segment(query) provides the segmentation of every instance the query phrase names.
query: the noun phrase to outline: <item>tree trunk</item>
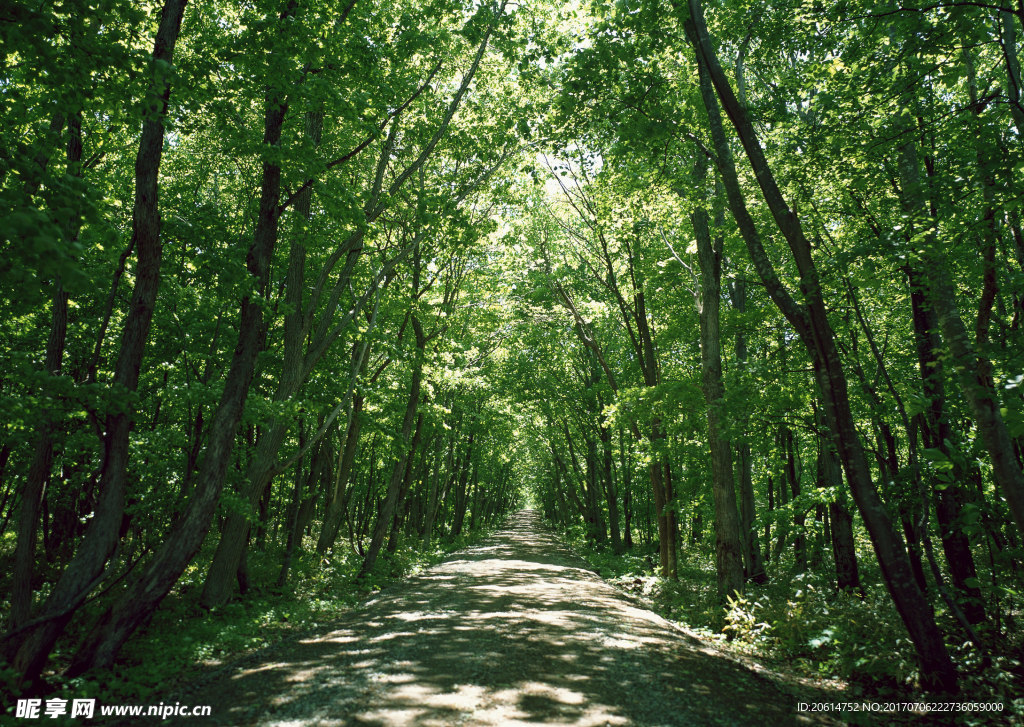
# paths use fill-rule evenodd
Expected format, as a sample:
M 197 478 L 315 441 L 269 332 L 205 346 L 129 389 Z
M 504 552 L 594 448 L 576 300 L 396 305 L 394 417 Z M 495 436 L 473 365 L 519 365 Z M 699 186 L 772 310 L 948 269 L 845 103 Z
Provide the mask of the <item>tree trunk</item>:
M 602 464 L 602 477 L 605 484 L 605 491 L 609 517 L 609 529 L 611 544 L 614 553 L 621 553 L 623 548 L 619 522 L 620 518 L 617 489 L 615 481 L 614 466 L 611 441 L 612 437 L 611 430 L 602 417 L 598 423 L 600 439 L 602 446 L 601 450 Z
M 237 570 L 248 541 L 251 511 L 255 510 L 276 473 L 277 458 L 289 428 L 289 421 L 283 416 L 277 416 L 265 425 L 247 470 L 242 496 L 248 507 L 247 512 L 233 512 L 228 515 L 221 530 L 221 537 L 207 573 L 200 599 L 201 605 L 208 609 L 222 605 L 231 597 L 231 574 Z M 289 311 L 284 320 L 284 351 L 281 371 L 273 398 L 274 402 L 286 402 L 295 395 L 303 381 L 303 346 L 304 342 L 303 319 L 303 290 L 305 275 L 306 248 L 298 239 L 291 246 L 285 284 L 285 301 Z M 302 201 L 304 208 L 297 210 L 307 219 L 309 212 L 308 194 Z
M 53 460 L 53 423 L 49 411 L 43 411 L 37 430 L 32 459 L 26 481 L 21 494 L 17 539 L 11 583 L 9 629 L 12 633 L 27 621 L 31 610 L 32 580 L 40 505 L 50 477 Z M 69 298 L 58 275 L 54 282 L 50 331 L 45 352 L 44 369 L 51 377 L 60 376 L 66 341 Z M 81 111 L 68 114 L 67 174 L 71 177 L 81 177 L 82 138 L 81 133 Z M 72 215 L 66 229 L 67 241 L 72 242 L 78 239 L 79 223 L 78 215 Z
M 353 403 L 346 429 L 345 444 L 335 476 L 333 491 L 324 517 L 324 521 L 316 547 L 317 553 L 323 555 L 334 546 L 345 514 L 346 506 L 350 499 L 351 491 L 348 486 L 358 446 L 358 442 L 362 421 L 361 415 L 364 397 L 358 392 L 353 395 Z
M 107 609 L 76 651 L 67 672 L 73 676 L 92 668 L 110 666 L 123 643 L 138 627 L 147 622 L 159 603 L 174 585 L 203 542 L 212 520 L 230 461 L 239 423 L 255 370 L 257 357 L 264 347 L 266 332 L 261 298 L 265 295 L 274 248 L 277 241 L 280 209 L 281 168 L 267 160 L 263 165 L 259 210 L 252 243 L 246 258 L 247 269 L 253 281 L 254 293 L 244 297 L 240 304 L 239 334 L 221 396 L 210 425 L 208 442 L 189 506 L 143 571 L 129 583 L 120 599 Z M 271 87 L 265 97 L 264 144 L 269 147 L 279 147 L 287 105 L 279 92 Z
M 408 495 L 414 481 L 415 461 L 421 442 L 424 417 L 421 411 L 417 417 L 414 433 L 406 460 L 406 466 L 401 487 L 399 494 L 386 548 L 387 552 L 391 553 L 396 552 L 398 544 L 398 536 L 401 526 L 403 509 L 408 499 Z
M 924 446 L 938 451 L 952 463 L 953 469 L 946 481 L 934 483 L 930 488 L 934 493 L 936 514 L 943 550 L 953 584 L 962 597 L 961 605 L 968 622 L 976 625 L 986 621 L 982 596 L 979 587 L 967 583 L 977 581 L 977 572 L 968 539 L 960 525 L 963 499 L 965 495 L 962 484 L 965 480 L 964 466 L 949 448 L 956 438 L 946 413 L 944 360 L 940 354 L 941 343 L 935 315 L 926 297 L 920 272 L 912 265 L 906 269 L 909 280 L 916 347 L 923 392 L 929 406 L 920 416 Z
M 691 13 L 691 36 L 698 58 L 698 68 L 709 77 L 741 141 L 777 226 L 788 242 L 799 273 L 804 306 L 797 306 L 783 287 L 766 255 L 744 204 L 728 147 L 718 117 L 718 100 L 703 93 L 731 206 L 766 291 L 797 331 L 810 352 L 828 421 L 850 486 L 875 549 L 886 585 L 920 657 L 923 683 L 926 688 L 956 691 L 957 675 L 927 600 L 914 581 L 907 554 L 875 489 L 853 419 L 845 378 L 808 243 L 799 220 L 783 199 L 745 109 L 739 104 L 714 52 L 699 0 L 688 0 Z
M 472 468 L 472 452 L 475 435 L 475 431 L 471 430 L 468 438 L 466 451 L 456 485 L 456 489 L 454 505 L 454 517 L 451 532 L 452 537 L 458 537 L 462 532 L 467 500 L 467 485 Z
M 424 519 L 421 541 L 421 549 L 429 550 L 433 534 L 439 499 L 439 482 L 441 478 L 441 464 L 445 454 L 445 444 L 442 438 L 431 475 L 429 479 L 427 508 Z M 453 438 L 449 443 L 447 449 L 449 459 L 454 445 Z
M 416 421 L 421 395 L 422 371 L 424 363 L 427 339 L 418 317 L 414 312 L 410 316 L 415 338 L 414 355 L 408 401 L 397 443 L 398 455 L 394 465 L 382 508 L 376 523 L 369 548 L 367 552 L 359 576 L 363 577 L 372 571 L 385 538 L 390 532 L 393 518 L 405 477 L 407 460 L 411 455 L 413 427 Z M 420 294 L 421 256 L 419 244 L 417 242 L 413 253 L 412 270 L 412 296 L 414 307 Z
M 620 425 L 618 433 L 620 457 L 620 470 L 622 478 L 623 492 L 624 545 L 626 549 L 632 549 L 634 545 L 632 531 L 633 506 L 631 489 L 632 475 L 632 467 L 627 454 L 624 433 Z
M 786 425 L 780 425 L 775 434 L 775 454 L 781 458 L 776 464 L 776 476 L 771 480 L 773 484 L 777 482 L 778 486 L 775 502 L 777 508 L 781 510 L 790 502 L 789 478 L 786 472 L 787 464 L 786 457 L 787 453 L 785 433 Z M 775 538 L 775 544 L 772 559 L 777 563 L 782 555 L 788 542 L 791 531 L 791 523 L 781 517 L 776 521 Z
M 859 575 L 853 531 L 852 516 L 847 505 L 847 499 L 842 486 L 842 468 L 833 443 L 833 439 L 821 411 L 816 409 L 816 424 L 820 431 L 817 467 L 817 487 L 822 488 L 832 488 L 837 493 L 828 503 L 829 514 L 830 534 L 838 591 L 862 591 Z
M 302 474 L 302 457 L 296 464 L 297 474 L 294 484 L 292 501 L 288 509 L 286 522 L 288 531 L 285 551 L 277 583 L 277 588 L 285 588 L 296 548 L 301 549 L 302 537 L 307 522 L 304 512 L 321 482 L 333 481 L 332 462 L 334 457 L 330 437 L 325 437 L 319 443 L 312 458 L 304 488 Z M 302 431 L 300 427 L 300 450 L 302 447 Z M 310 494 L 304 497 L 304 493 Z
M 586 510 L 586 518 L 588 526 L 588 537 L 595 543 L 602 544 L 606 539 L 606 532 L 601 512 L 598 488 L 599 470 L 597 447 L 592 435 L 588 435 L 587 442 L 587 452 L 585 461 L 586 469 L 584 481 L 584 499 Z
M 806 511 L 798 500 L 801 494 L 800 474 L 797 469 L 796 443 L 792 429 L 787 426 L 781 429 L 780 434 L 785 461 L 784 473 L 793 505 L 793 521 L 795 534 L 794 541 L 794 559 L 796 572 L 805 572 L 807 564 L 807 551 L 805 527 L 806 519 Z
M 171 64 L 187 0 L 166 0 L 162 10 L 150 66 L 152 77 L 143 102 L 143 125 L 135 166 L 135 196 L 133 212 L 133 243 L 136 253 L 135 286 L 124 326 L 121 347 L 111 386 L 126 401 L 136 391 L 158 290 L 162 254 L 161 223 L 158 207 L 159 170 L 164 142 L 164 125 L 170 94 L 169 74 L 164 69 Z M 42 608 L 41 621 L 35 627 L 12 633 L 5 640 L 4 649 L 21 675 L 22 683 L 32 681 L 39 675 L 57 640 L 88 594 L 101 581 L 105 565 L 117 546 L 125 501 L 132 407 L 127 403 L 108 414 L 105 423 L 103 472 L 100 481 L 100 495 L 87 531 L 73 559 L 64 570 Z
M 716 567 L 719 602 L 724 603 L 727 598 L 743 591 L 744 577 L 742 539 L 733 479 L 733 468 L 730 444 L 723 434 L 722 408 L 724 396 L 722 373 L 720 322 L 721 274 L 723 237 L 712 239 L 707 211 L 699 203 L 690 216 L 696 240 L 700 273 L 699 319 L 703 390 L 708 428 L 708 440 L 712 463 L 712 489 L 715 511 Z M 693 176 L 696 189 L 701 190 L 707 186 L 707 159 L 698 152 Z
M 989 455 L 995 481 L 1002 492 L 1018 531 L 1024 534 L 1024 473 L 1014 451 L 1013 442 L 1000 412 L 1000 403 L 989 375 L 990 367 L 987 361 L 975 351 L 957 307 L 957 295 L 942 242 L 936 238 L 934 223 L 928 209 L 925 188 L 921 178 L 916 144 L 913 136 L 905 132 L 899 152 L 899 168 L 903 209 L 921 236 L 921 249 L 912 252 L 920 255 L 922 263 L 920 271 L 926 294 L 937 317 L 944 342 L 950 353 L 963 395 L 968 404 L 982 443 Z M 909 107 L 909 99 L 903 98 L 904 107 Z
M 1011 11 L 1003 9 L 999 11 L 1001 27 L 1001 42 L 1003 54 L 1007 69 L 1007 93 L 1011 114 L 1015 122 L 1018 142 L 1024 137 L 1024 105 L 1022 105 L 1022 76 L 1017 53 L 1016 27 Z
M 743 539 L 745 572 L 747 579 L 757 584 L 767 583 L 767 575 L 757 533 L 754 528 L 755 512 L 755 499 L 752 474 L 752 461 L 750 444 L 745 435 L 736 445 L 736 461 L 738 469 L 740 522 Z M 746 282 L 738 279 L 730 288 L 730 299 L 735 310 L 742 315 L 746 309 Z M 745 331 L 741 328 L 736 332 L 735 353 L 738 368 L 742 371 L 746 368 L 748 356 Z M 744 430 L 749 429 L 749 422 L 744 414 Z

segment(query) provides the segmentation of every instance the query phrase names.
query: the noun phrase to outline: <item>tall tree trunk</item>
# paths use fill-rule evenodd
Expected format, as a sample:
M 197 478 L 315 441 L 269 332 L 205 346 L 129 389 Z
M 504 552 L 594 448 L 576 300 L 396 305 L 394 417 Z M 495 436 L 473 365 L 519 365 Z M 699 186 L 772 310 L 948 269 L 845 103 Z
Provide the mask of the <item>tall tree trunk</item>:
M 758 537 L 754 528 L 755 512 L 755 500 L 752 473 L 752 461 L 750 443 L 744 436 L 736 445 L 736 462 L 738 470 L 740 522 L 743 539 L 745 572 L 748 579 L 757 584 L 767 583 L 767 576 Z M 730 288 L 730 299 L 735 310 L 742 315 L 746 309 L 746 282 L 738 279 Z M 741 328 L 736 332 L 735 351 L 737 366 L 742 371 L 746 368 L 748 356 L 745 331 Z M 746 416 L 744 416 L 744 430 L 748 429 Z
M 222 527 L 220 541 L 210 565 L 199 602 L 207 609 L 224 604 L 231 595 L 231 574 L 238 570 L 249 536 L 251 510 L 256 508 L 275 475 L 278 454 L 289 428 L 289 420 L 279 415 L 266 424 L 246 473 L 246 483 L 241 494 L 250 507 L 250 512 L 231 512 Z M 273 399 L 277 402 L 285 402 L 294 396 L 302 384 L 305 365 L 303 348 L 305 336 L 303 298 L 305 279 L 306 248 L 303 242 L 304 232 L 300 232 L 291 246 L 285 282 L 285 303 L 288 310 L 284 322 L 284 349 L 282 365 Z M 323 112 L 310 111 L 306 114 L 305 135 L 316 148 L 322 138 Z M 307 225 L 311 216 L 312 187 L 302 191 L 295 203 L 296 212 L 301 219 L 300 225 Z
M 316 547 L 317 553 L 323 555 L 335 545 L 346 507 L 350 499 L 351 491 L 348 486 L 358 446 L 358 442 L 362 421 L 361 415 L 364 399 L 363 395 L 357 392 L 353 396 L 353 401 L 346 429 L 345 443 L 335 476 L 333 491 L 324 517 L 324 521 Z
M 696 240 L 700 275 L 699 319 L 703 390 L 708 428 L 708 440 L 712 463 L 712 490 L 715 510 L 716 562 L 718 597 L 720 602 L 744 590 L 743 550 L 741 531 L 734 486 L 731 447 L 723 432 L 722 410 L 724 395 L 722 374 L 720 318 L 722 251 L 724 239 L 720 236 L 712 239 L 707 211 L 699 203 L 690 216 Z M 696 189 L 701 190 L 707 187 L 707 159 L 697 153 L 693 177 Z
M 595 543 L 602 544 L 606 539 L 606 531 L 601 512 L 599 493 L 599 469 L 597 447 L 593 436 L 588 434 L 587 439 L 587 451 L 585 461 L 586 469 L 584 481 L 584 498 L 588 528 L 588 535 Z
M 1001 27 L 1001 44 L 1007 71 L 1007 96 L 1009 100 L 1010 110 L 1016 126 L 1018 142 L 1024 137 L 1024 105 L 1022 105 L 1022 75 L 1017 53 L 1016 25 L 1011 11 L 1003 9 L 999 11 L 999 15 Z
M 408 500 L 409 492 L 414 482 L 416 469 L 414 465 L 420 447 L 424 418 L 421 410 L 418 415 L 412 440 L 406 460 L 406 467 L 393 518 L 386 548 L 387 552 L 392 553 L 396 551 L 398 546 L 398 537 L 402 521 L 404 507 Z
M 806 511 L 799 501 L 801 493 L 800 474 L 797 469 L 796 442 L 792 429 L 787 426 L 782 428 L 780 432 L 785 460 L 784 473 L 793 505 L 793 520 L 795 535 L 793 542 L 795 567 L 797 572 L 805 572 L 807 564 L 807 551 L 805 527 L 806 517 Z
M 406 465 L 410 452 L 410 441 L 420 396 L 422 373 L 422 362 L 420 350 L 417 349 L 410 386 L 407 406 L 399 436 L 396 442 L 397 456 L 388 485 L 383 503 L 375 524 L 370 544 L 360 571 L 360 578 L 372 571 L 381 549 L 384 545 L 385 537 L 389 534 L 401 487 L 404 480 Z
M 421 549 L 429 550 L 434 529 L 439 499 L 439 483 L 441 479 L 441 465 L 447 449 L 447 455 L 450 461 L 454 444 L 454 433 L 446 446 L 444 439 L 441 439 L 432 472 L 432 476 L 429 478 L 427 507 L 424 519 L 421 541 Z
M 390 533 L 392 522 L 405 476 L 407 461 L 411 454 L 413 427 L 416 421 L 421 395 L 422 371 L 424 363 L 427 339 L 418 316 L 413 312 L 410 317 L 415 338 L 414 349 L 409 396 L 399 436 L 396 442 L 398 456 L 394 464 L 383 504 L 376 523 L 369 548 L 360 571 L 360 578 L 371 572 L 384 542 L 385 537 Z M 414 307 L 421 293 L 421 274 L 422 262 L 419 243 L 415 244 L 412 263 L 412 297 Z
M 605 491 L 609 516 L 609 531 L 612 549 L 614 553 L 621 553 L 623 548 L 619 522 L 620 516 L 617 490 L 615 481 L 614 466 L 611 441 L 612 437 L 611 429 L 602 415 L 598 425 L 601 444 L 602 470 L 602 478 L 605 484 Z
M 633 505 L 632 498 L 632 467 L 627 454 L 626 443 L 623 430 L 620 425 L 618 432 L 620 459 L 620 470 L 622 479 L 623 491 L 624 548 L 631 550 L 634 546 L 632 534 Z
M 675 543 L 672 531 L 672 526 L 667 509 L 669 504 L 665 486 L 663 464 L 658 455 L 653 455 L 653 460 L 649 465 L 649 474 L 654 500 L 654 504 L 659 540 L 659 565 L 662 577 L 675 578 L 676 571 L 675 554 Z M 652 449 L 663 445 L 665 437 L 659 420 L 656 418 L 652 421 L 650 439 Z
M 469 531 L 471 532 L 475 529 L 482 503 L 482 495 L 479 480 L 479 472 L 478 468 L 474 468 L 473 474 L 472 485 L 473 494 L 471 499 L 470 514 Z
M 777 430 L 775 436 L 775 453 L 779 459 L 776 463 L 775 477 L 771 479 L 773 485 L 777 482 L 778 488 L 775 500 L 776 507 L 781 510 L 790 502 L 790 495 L 789 478 L 786 472 L 788 464 L 785 432 L 787 427 L 783 423 Z M 779 518 L 776 524 L 775 535 L 775 544 L 772 559 L 777 563 L 784 551 L 792 529 L 789 521 Z
M 467 484 L 473 467 L 472 458 L 472 448 L 475 432 L 471 431 L 469 437 L 466 451 L 455 487 L 453 521 L 450 533 L 452 537 L 458 537 L 462 533 L 467 501 Z
M 935 494 L 936 515 L 943 549 L 953 585 L 962 596 L 962 607 L 966 618 L 973 624 L 983 623 L 985 619 L 982 595 L 977 585 L 967 585 L 977 580 L 977 574 L 968 539 L 960 525 L 964 491 L 961 483 L 965 481 L 963 465 L 950 449 L 950 444 L 956 439 L 946 412 L 944 362 L 940 354 L 941 343 L 934 313 L 925 295 L 920 273 L 915 266 L 908 266 L 907 273 L 910 286 L 912 311 L 919 370 L 924 395 L 929 405 L 921 415 L 921 430 L 924 446 L 938 451 L 953 464 L 953 471 L 946 481 L 930 488 Z
M 647 317 L 642 275 L 637 268 L 633 249 L 628 247 L 628 273 L 633 283 L 632 306 L 628 305 L 618 286 L 614 265 L 608 252 L 607 242 L 599 232 L 608 273 L 606 283 L 614 293 L 625 326 L 632 332 L 635 324 L 635 334 L 631 336 L 634 352 L 646 387 L 656 387 L 660 380 L 660 370 L 655 351 L 653 329 Z M 664 440 L 664 434 L 660 419 L 654 416 L 650 421 L 648 439 L 652 452 L 652 461 L 648 469 L 659 531 L 659 567 L 663 576 L 675 578 L 676 569 L 676 543 L 674 534 L 677 530 L 675 512 L 667 509 L 675 506 L 668 491 L 663 462 L 658 461 Z M 618 392 L 618 385 L 598 343 L 587 331 L 585 323 L 574 303 L 562 286 L 554 285 L 553 291 L 562 304 L 569 310 L 575 323 L 574 329 L 581 343 L 593 352 L 605 374 L 607 382 L 614 392 Z M 637 421 L 630 421 L 630 429 L 636 441 L 642 441 L 644 436 Z
M 31 610 L 32 580 L 40 505 L 51 474 L 53 459 L 53 435 L 54 423 L 49 412 L 44 410 L 37 429 L 32 459 L 26 481 L 21 494 L 21 504 L 18 520 L 18 530 L 11 584 L 9 630 L 14 632 L 28 620 Z M 66 341 L 69 298 L 58 275 L 54 281 L 50 329 L 45 353 L 44 370 L 52 377 L 60 376 Z M 66 156 L 68 177 L 81 178 L 82 139 L 80 110 L 67 116 L 69 133 Z M 67 240 L 73 243 L 78 237 L 80 224 L 78 215 L 71 215 L 65 230 Z
M 903 210 L 911 221 L 921 241 L 921 249 L 912 252 L 920 255 L 922 263 L 920 271 L 926 294 L 937 317 L 943 340 L 950 353 L 961 389 L 978 429 L 979 438 L 989 455 L 995 481 L 1002 492 L 1018 531 L 1024 534 L 1024 473 L 1014 451 L 1013 442 L 1000 412 L 1000 403 L 989 374 L 990 368 L 988 361 L 974 349 L 957 306 L 957 296 L 943 244 L 936 236 L 935 224 L 930 215 L 926 189 L 921 176 L 916 142 L 913 135 L 904 131 L 905 140 L 900 146 L 898 160 Z M 906 95 L 902 100 L 905 109 L 912 111 L 910 99 Z
M 784 201 L 745 108 L 739 104 L 715 54 L 708 32 L 699 0 L 688 0 L 691 13 L 690 30 L 701 74 L 709 76 L 718 97 L 702 92 L 714 135 L 716 147 L 732 209 L 766 291 L 799 334 L 810 352 L 826 413 L 849 484 L 872 541 L 888 589 L 919 655 L 925 688 L 956 691 L 958 677 L 927 599 L 914 582 L 909 560 L 886 509 L 878 495 L 853 420 L 844 373 L 828 318 L 810 246 L 798 218 Z M 718 116 L 718 99 L 732 121 L 778 228 L 788 242 L 799 273 L 804 305 L 799 307 L 784 288 L 765 253 L 741 195 L 728 147 Z
M 76 675 L 92 668 L 109 666 L 125 641 L 137 628 L 148 621 L 158 604 L 174 585 L 201 545 L 211 524 L 230 461 L 239 423 L 255 370 L 257 356 L 264 348 L 266 333 L 263 309 L 271 262 L 278 235 L 280 213 L 281 167 L 270 161 L 264 161 L 262 171 L 262 181 L 258 215 L 251 246 L 246 257 L 246 265 L 253 282 L 254 292 L 241 300 L 237 342 L 222 393 L 210 425 L 208 441 L 194 490 L 186 510 L 143 571 L 131 580 L 119 600 L 105 611 L 77 650 L 68 669 L 68 675 Z M 279 147 L 287 106 L 282 94 L 276 88 L 268 88 L 265 99 L 264 146 Z
M 296 357 L 302 365 L 294 365 L 286 361 L 274 400 L 284 401 L 292 397 L 338 335 L 344 326 L 332 325 L 332 317 L 337 309 L 338 298 L 344 290 L 362 249 L 361 240 L 365 232 L 361 230 L 350 236 L 331 258 L 335 262 L 346 254 L 346 265 L 333 288 L 326 308 L 328 312 L 316 328 L 304 357 L 301 350 L 304 335 L 309 330 L 320 292 L 319 285 L 304 317 L 302 313 L 302 284 L 288 286 L 289 294 L 297 297 L 298 304 L 291 314 L 299 331 L 298 335 L 289 335 L 286 316 L 286 358 Z M 209 607 L 221 604 L 230 596 L 230 580 L 225 577 L 239 560 L 247 539 L 248 519 L 240 514 L 228 517 L 204 586 L 200 602 Z M 414 162 L 398 175 L 386 191 L 387 196 L 393 196 L 423 166 L 443 137 L 468 90 L 488 46 L 491 35 L 504 13 L 503 2 L 479 43 L 475 56 L 446 110 L 441 122 Z M 244 494 L 251 507 L 255 507 L 264 488 L 268 486 L 275 473 L 275 461 L 284 437 L 283 423 L 276 419 L 269 427 L 270 435 L 264 439 L 250 469 Z M 378 202 L 382 189 L 381 184 L 390 161 L 397 132 L 397 123 L 393 123 L 377 165 L 374 188 L 364 209 L 367 224 L 376 220 L 387 206 Z M 311 112 L 307 117 L 307 135 L 315 145 L 319 142 L 323 119 L 320 112 Z M 348 314 L 349 321 L 367 299 L 364 295 Z M 311 180 L 302 189 L 302 194 L 309 195 Z M 295 9 L 293 1 L 285 12 L 292 15 Z M 295 202 L 308 205 L 308 195 L 305 202 L 301 197 Z M 338 18 L 340 24 L 347 16 L 347 12 Z M 299 251 L 304 260 L 305 250 L 300 247 Z
M 841 591 L 862 591 L 860 580 L 853 531 L 853 520 L 847 504 L 847 498 L 842 485 L 842 468 L 823 414 L 820 409 L 816 409 L 816 424 L 821 433 L 819 437 L 819 448 L 817 464 L 817 487 L 822 488 L 832 488 L 836 494 L 828 503 L 831 544 L 836 574 L 837 589 Z
M 166 70 L 171 64 L 187 0 L 166 0 L 162 10 L 149 70 L 152 75 L 143 103 L 143 124 L 135 166 L 135 196 L 133 212 L 133 245 L 136 251 L 135 285 L 124 326 L 120 350 L 112 383 L 120 398 L 128 399 L 136 391 L 158 290 L 162 254 L 161 223 L 158 207 L 159 170 L 164 142 L 164 125 L 170 94 L 170 78 Z M 117 546 L 125 501 L 132 408 L 127 404 L 108 414 L 105 421 L 103 472 L 99 484 L 100 494 L 89 526 L 76 554 L 61 575 L 44 605 L 36 626 L 13 632 L 5 639 L 4 650 L 25 682 L 34 680 L 40 673 L 56 642 L 77 609 L 102 578 L 105 565 Z
M 286 586 L 295 550 L 301 547 L 302 536 L 305 528 L 304 505 L 311 501 L 312 496 L 320 482 L 333 480 L 332 464 L 333 454 L 330 437 L 324 437 L 317 446 L 311 462 L 304 488 L 302 474 L 302 456 L 296 464 L 297 474 L 294 484 L 292 500 L 288 509 L 286 526 L 288 530 L 285 552 L 276 586 L 282 588 Z M 302 447 L 302 438 L 300 429 L 300 450 Z M 308 497 L 304 497 L 304 493 L 310 493 Z

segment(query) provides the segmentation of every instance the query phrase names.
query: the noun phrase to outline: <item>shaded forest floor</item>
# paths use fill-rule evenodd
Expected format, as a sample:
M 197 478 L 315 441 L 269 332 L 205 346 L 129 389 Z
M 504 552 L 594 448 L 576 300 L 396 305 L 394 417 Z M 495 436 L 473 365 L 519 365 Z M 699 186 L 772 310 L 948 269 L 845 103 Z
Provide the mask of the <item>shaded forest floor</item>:
M 639 601 L 603 581 L 540 524 L 538 513 L 524 510 L 482 544 L 457 553 L 447 561 L 385 591 L 350 612 L 324 633 L 287 640 L 218 671 L 164 702 L 212 706 L 209 720 L 187 719 L 187 723 L 276 726 L 297 725 L 665 725 L 830 724 L 825 716 L 797 712 L 797 703 L 839 699 L 838 694 L 792 684 L 757 673 L 670 624 Z

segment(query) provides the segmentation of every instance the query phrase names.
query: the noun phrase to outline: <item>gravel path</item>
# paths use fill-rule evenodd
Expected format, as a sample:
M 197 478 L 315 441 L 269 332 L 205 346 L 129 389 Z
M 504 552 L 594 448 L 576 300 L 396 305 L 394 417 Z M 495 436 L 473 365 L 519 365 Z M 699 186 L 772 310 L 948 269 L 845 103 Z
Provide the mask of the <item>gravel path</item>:
M 334 726 L 417 727 L 547 725 L 792 725 L 821 723 L 795 711 L 796 699 L 780 690 L 775 684 L 682 632 L 626 594 L 601 580 L 544 528 L 536 512 L 523 511 L 483 544 L 457 553 L 451 559 L 378 595 L 349 614 L 328 633 L 285 642 L 237 666 L 182 698 L 182 703 L 213 705 L 213 718 L 181 720 L 180 724 L 258 725 L 262 727 Z

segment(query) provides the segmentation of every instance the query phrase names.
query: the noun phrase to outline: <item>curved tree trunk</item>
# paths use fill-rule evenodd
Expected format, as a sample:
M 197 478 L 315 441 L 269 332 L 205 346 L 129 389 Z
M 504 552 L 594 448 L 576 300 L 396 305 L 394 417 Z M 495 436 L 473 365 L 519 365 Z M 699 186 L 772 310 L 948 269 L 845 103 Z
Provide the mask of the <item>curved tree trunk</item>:
M 394 464 L 385 496 L 360 573 L 360 578 L 371 572 L 381 549 L 385 543 L 385 538 L 389 535 L 405 476 L 407 460 L 410 456 L 412 444 L 410 440 L 416 420 L 421 397 L 422 374 L 427 340 L 418 317 L 413 312 L 411 319 L 415 340 L 415 345 L 411 379 L 407 404 L 400 432 L 396 442 L 398 456 Z M 412 296 L 415 302 L 420 293 L 421 258 L 418 243 L 413 258 Z
M 733 211 L 769 295 L 794 326 L 810 352 L 828 421 L 853 495 L 869 533 L 889 591 L 921 660 L 922 680 L 927 688 L 956 691 L 958 677 L 927 599 L 914 582 L 909 560 L 889 515 L 874 486 L 853 419 L 845 376 L 826 311 L 810 245 L 798 219 L 783 199 L 745 109 L 738 102 L 716 56 L 708 34 L 699 0 L 689 0 L 691 38 L 697 54 L 699 69 L 710 77 L 718 98 L 702 93 L 716 139 L 715 144 Z M 804 306 L 797 306 L 782 286 L 761 245 L 740 193 L 728 146 L 719 121 L 715 131 L 719 98 L 738 134 L 777 226 L 788 242 L 799 273 Z
M 143 104 L 143 124 L 135 166 L 135 196 L 133 212 L 133 244 L 136 251 L 135 285 L 124 326 L 120 350 L 111 387 L 123 398 L 136 391 L 159 286 L 162 253 L 161 222 L 158 207 L 159 170 L 164 142 L 164 125 L 170 94 L 170 79 L 165 69 L 171 64 L 187 0 L 165 0 L 158 28 L 149 71 L 152 75 Z M 61 575 L 41 610 L 37 625 L 10 634 L 4 649 L 25 681 L 31 681 L 39 675 L 57 640 L 81 604 L 102 578 L 105 566 L 117 546 L 125 503 L 132 409 L 127 405 L 108 414 L 105 421 L 103 469 L 99 485 L 99 498 L 87 531 L 75 555 Z
M 40 508 L 45 490 L 50 479 L 53 460 L 53 423 L 48 412 L 44 411 L 37 429 L 32 459 L 22 495 L 18 519 L 18 530 L 11 584 L 9 630 L 14 632 L 28 620 L 31 609 L 32 579 Z M 51 326 L 45 353 L 44 370 L 51 376 L 60 376 L 66 341 L 69 298 L 58 275 L 54 283 L 55 290 L 52 303 Z M 68 114 L 67 175 L 74 177 L 81 177 L 82 138 L 81 131 L 81 111 Z M 66 228 L 67 239 L 73 243 L 79 237 L 79 218 L 73 214 Z
M 266 291 L 274 248 L 277 241 L 280 215 L 281 167 L 267 160 L 263 165 L 259 212 L 252 243 L 246 257 L 247 269 L 253 280 L 255 292 L 241 300 L 238 338 L 219 403 L 210 424 L 209 437 L 194 490 L 185 513 L 175 524 L 167 538 L 144 569 L 130 582 L 121 598 L 106 610 L 78 648 L 67 673 L 73 676 L 93 668 L 109 666 L 128 637 L 149 619 L 159 603 L 174 585 L 201 545 L 211 524 L 230 461 L 238 426 L 255 370 L 257 357 L 264 347 L 266 334 L 262 297 Z M 272 148 L 280 145 L 287 105 L 278 90 L 270 88 L 265 99 L 264 144 Z

